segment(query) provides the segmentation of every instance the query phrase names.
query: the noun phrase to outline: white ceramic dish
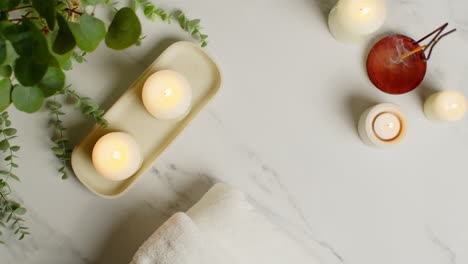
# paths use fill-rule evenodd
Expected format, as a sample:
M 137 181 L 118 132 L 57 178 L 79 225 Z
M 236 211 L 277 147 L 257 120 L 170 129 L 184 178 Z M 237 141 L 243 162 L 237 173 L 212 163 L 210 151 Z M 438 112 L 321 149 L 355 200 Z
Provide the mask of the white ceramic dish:
M 221 83 L 221 74 L 215 62 L 198 46 L 189 42 L 177 42 L 165 50 L 144 72 L 135 82 L 108 111 L 104 117 L 109 121 L 109 125 L 106 129 L 96 125 L 73 150 L 71 161 L 74 172 L 78 179 L 92 192 L 104 198 L 116 198 L 124 194 L 151 166 L 156 159 L 219 90 Z M 165 69 L 174 70 L 184 75 L 189 81 L 193 90 L 192 108 L 189 114 L 182 120 L 168 121 L 160 121 L 156 119 L 147 112 L 142 102 L 141 95 L 143 85 L 145 81 L 152 73 Z M 92 163 L 91 157 L 93 147 L 98 139 L 104 135 L 114 131 L 126 132 L 134 136 L 140 147 L 144 158 L 143 164 L 139 171 L 126 180 L 117 182 L 108 180 L 97 173 Z

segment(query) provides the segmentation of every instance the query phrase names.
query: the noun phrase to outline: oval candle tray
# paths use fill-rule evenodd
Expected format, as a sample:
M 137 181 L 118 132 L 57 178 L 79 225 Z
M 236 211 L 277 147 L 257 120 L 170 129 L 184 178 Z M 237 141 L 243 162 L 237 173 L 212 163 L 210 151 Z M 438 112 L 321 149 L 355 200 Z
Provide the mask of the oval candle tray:
M 124 194 L 152 165 L 155 160 L 182 131 L 216 93 L 221 85 L 221 74 L 215 62 L 199 47 L 193 43 L 181 41 L 172 45 L 163 52 L 143 73 L 134 83 L 107 112 L 104 117 L 109 123 L 107 129 L 96 125 L 73 150 L 71 161 L 72 167 L 78 179 L 92 192 L 104 198 L 116 198 Z M 190 83 L 192 88 L 192 108 L 189 114 L 181 120 L 161 121 L 154 118 L 144 107 L 141 96 L 143 84 L 152 73 L 165 69 L 174 70 L 184 75 Z M 92 149 L 99 138 L 112 131 L 121 131 L 131 134 L 139 144 L 144 160 L 140 169 L 131 177 L 122 181 L 111 181 L 99 175 L 92 164 Z

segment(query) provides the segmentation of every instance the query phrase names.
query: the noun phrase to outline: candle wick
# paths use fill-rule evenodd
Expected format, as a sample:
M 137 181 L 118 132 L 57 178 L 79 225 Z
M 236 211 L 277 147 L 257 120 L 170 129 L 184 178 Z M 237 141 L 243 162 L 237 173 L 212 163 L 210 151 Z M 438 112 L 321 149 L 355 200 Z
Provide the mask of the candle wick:
M 167 97 L 171 96 L 172 92 L 172 89 L 168 88 L 170 89 L 166 89 L 164 92 L 164 95 Z
M 360 10 L 362 14 L 366 14 L 370 13 L 371 9 L 372 8 L 361 8 Z

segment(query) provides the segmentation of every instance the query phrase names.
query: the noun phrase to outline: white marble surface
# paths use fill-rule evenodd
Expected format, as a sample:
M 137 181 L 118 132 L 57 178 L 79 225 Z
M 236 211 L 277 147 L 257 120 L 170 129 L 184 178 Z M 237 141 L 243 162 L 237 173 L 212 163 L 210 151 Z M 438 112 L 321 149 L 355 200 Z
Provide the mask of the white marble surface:
M 214 100 L 169 148 L 128 194 L 118 200 L 104 200 L 93 195 L 74 178 L 62 182 L 56 174 L 57 162 L 49 150 L 46 112 L 32 116 L 11 110 L 22 144 L 20 174 L 24 182 L 14 187 L 29 210 L 27 221 L 34 234 L 22 243 L 11 239 L 0 251 L 0 263 L 77 263 L 127 263 L 138 246 L 173 213 L 188 209 L 214 182 L 223 181 L 236 186 L 251 195 L 258 205 L 326 263 L 375 264 L 441 264 L 468 263 L 468 213 L 466 209 L 468 178 L 467 170 L 468 128 L 467 120 L 451 124 L 434 124 L 424 118 L 421 99 L 428 90 L 459 89 L 468 95 L 468 17 L 466 0 L 389 0 L 388 20 L 377 36 L 399 32 L 418 38 L 447 21 L 460 30 L 439 44 L 430 62 L 426 80 L 416 92 L 401 96 L 391 96 L 378 91 L 368 80 L 362 64 L 372 39 L 362 44 L 348 46 L 335 42 L 327 30 L 325 16 L 332 3 L 322 0 L 185 1 L 181 0 L 160 0 L 161 7 L 185 9 L 190 17 L 200 17 L 211 42 L 206 50 L 217 60 L 224 74 L 224 86 Z M 77 89 L 108 108 L 168 44 L 187 37 L 177 26 L 144 21 L 144 44 L 124 52 L 116 52 L 100 47 L 87 63 L 76 67 L 67 80 Z M 383 101 L 400 104 L 407 116 L 409 127 L 406 139 L 395 148 L 384 151 L 367 147 L 359 139 L 356 132 L 356 117 L 370 104 Z M 92 124 L 71 110 L 67 122 L 70 136 L 76 143 Z

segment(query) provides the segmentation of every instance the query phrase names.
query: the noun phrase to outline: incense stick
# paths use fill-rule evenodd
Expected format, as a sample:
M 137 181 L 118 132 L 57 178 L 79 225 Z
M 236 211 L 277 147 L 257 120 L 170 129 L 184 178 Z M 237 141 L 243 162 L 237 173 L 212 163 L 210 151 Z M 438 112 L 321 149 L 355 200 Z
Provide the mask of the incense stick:
M 402 60 L 420 51 L 425 49 L 426 47 L 427 49 L 427 45 L 423 45 L 425 46 L 421 46 L 399 57 Z
M 448 25 L 448 23 L 445 23 L 445 24 L 435 30 L 421 39 L 413 43 L 414 44 L 416 45 L 425 40 L 429 37 L 436 33 L 437 33 L 434 37 L 429 43 L 429 44 L 421 46 L 399 57 L 402 60 L 420 51 L 422 51 L 420 54 L 420 58 L 425 61 L 429 60 L 430 57 L 432 53 L 434 46 L 444 37 L 456 31 L 456 29 L 454 29 L 444 34 L 440 35 L 445 29 Z M 429 47 L 429 53 L 427 57 L 424 56 L 425 52 Z

